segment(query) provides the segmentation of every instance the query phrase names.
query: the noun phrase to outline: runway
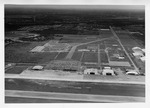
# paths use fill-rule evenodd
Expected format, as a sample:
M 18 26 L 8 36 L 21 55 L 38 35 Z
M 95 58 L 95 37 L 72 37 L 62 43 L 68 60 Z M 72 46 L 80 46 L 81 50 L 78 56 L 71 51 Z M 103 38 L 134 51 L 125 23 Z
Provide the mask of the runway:
M 80 101 L 96 102 L 143 102 L 146 100 L 142 97 L 138 97 L 126 96 L 121 96 L 105 95 L 97 95 L 81 94 L 65 93 L 60 93 L 48 92 L 26 91 L 10 90 L 6 90 L 5 92 L 5 96 L 10 97 L 21 97 L 32 98 L 47 99 L 65 100 Z
M 50 80 L 52 81 L 46 80 L 38 80 L 20 79 L 5 79 L 5 90 L 16 90 L 31 91 L 48 92 L 66 93 L 84 94 L 101 95 L 107 95 L 124 96 L 128 96 L 141 97 L 145 97 L 145 85 L 133 84 L 124 84 L 106 83 L 88 82 L 78 82 L 62 81 L 58 81 Z

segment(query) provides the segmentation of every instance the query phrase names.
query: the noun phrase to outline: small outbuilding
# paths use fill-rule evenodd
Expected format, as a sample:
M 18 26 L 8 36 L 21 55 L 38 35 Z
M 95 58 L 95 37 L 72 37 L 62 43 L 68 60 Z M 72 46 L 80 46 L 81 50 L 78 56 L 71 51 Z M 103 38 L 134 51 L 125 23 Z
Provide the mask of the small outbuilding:
M 98 73 L 98 69 L 92 68 L 88 69 L 86 69 L 84 70 L 84 74 L 88 74 L 97 75 Z
M 42 70 L 43 68 L 43 66 L 37 65 L 32 68 L 34 70 Z

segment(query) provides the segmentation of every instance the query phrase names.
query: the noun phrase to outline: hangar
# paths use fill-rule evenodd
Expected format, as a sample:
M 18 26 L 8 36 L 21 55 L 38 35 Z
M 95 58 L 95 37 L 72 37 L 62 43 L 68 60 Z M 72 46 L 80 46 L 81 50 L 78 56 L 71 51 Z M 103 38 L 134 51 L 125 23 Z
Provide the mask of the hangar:
M 98 74 L 98 69 L 92 68 L 88 69 L 86 69 L 84 70 L 84 74 L 91 74 L 95 75 Z
M 42 70 L 43 68 L 43 66 L 39 65 L 37 65 L 31 68 L 34 70 Z
M 143 53 L 139 52 L 134 52 L 136 53 L 132 53 L 135 57 L 139 58 L 144 56 Z
M 144 52 L 141 48 L 137 47 L 133 47 L 132 49 L 134 53 L 137 53 L 144 54 Z
M 128 75 L 138 75 L 138 73 L 136 71 L 132 70 L 130 71 L 129 71 L 125 74 Z
M 114 71 L 113 70 L 108 68 L 104 68 L 102 72 L 102 75 L 115 75 Z

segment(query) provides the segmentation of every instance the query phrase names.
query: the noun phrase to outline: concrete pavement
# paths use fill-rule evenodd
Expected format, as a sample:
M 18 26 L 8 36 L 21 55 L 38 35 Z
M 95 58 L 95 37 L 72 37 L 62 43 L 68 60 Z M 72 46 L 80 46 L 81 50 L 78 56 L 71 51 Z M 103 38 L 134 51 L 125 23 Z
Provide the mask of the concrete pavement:
M 83 75 L 81 75 L 69 77 L 61 76 L 63 77 L 51 76 L 45 76 L 39 75 L 41 76 L 31 75 L 26 75 L 12 74 L 5 74 L 5 78 L 21 79 L 32 79 L 47 80 L 52 80 L 61 81 L 65 81 L 80 82 L 99 82 L 110 83 L 114 83 L 129 84 L 140 84 L 145 85 L 145 82 L 131 81 L 125 81 L 111 80 L 96 79 L 92 79 L 84 78 Z
M 67 93 L 63 93 L 47 92 L 27 91 L 11 90 L 5 90 L 5 96 L 10 97 L 18 97 L 33 98 L 47 99 L 66 100 L 81 101 L 96 102 L 145 102 L 145 98 L 143 97 L 139 97 L 125 96 L 121 96 L 105 95 L 99 95 L 79 94 Z

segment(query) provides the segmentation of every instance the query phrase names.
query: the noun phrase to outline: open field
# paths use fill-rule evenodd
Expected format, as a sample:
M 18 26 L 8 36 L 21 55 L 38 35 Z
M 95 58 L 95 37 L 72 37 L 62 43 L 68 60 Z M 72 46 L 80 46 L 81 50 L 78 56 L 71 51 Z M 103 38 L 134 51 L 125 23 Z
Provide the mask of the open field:
M 97 63 L 91 64 L 87 64 L 90 62 L 85 62 L 82 64 L 88 68 L 98 68 L 99 67 Z
M 128 33 L 117 33 L 118 36 L 124 46 L 133 46 L 133 47 L 137 46 L 142 47 L 134 40 L 132 40 L 134 39 L 130 37 Z
M 67 60 L 56 60 L 52 61 L 44 67 L 46 68 L 44 69 L 48 69 L 61 70 L 65 70 L 63 69 L 70 70 L 74 70 L 75 71 L 79 69 L 81 65 L 82 64 L 78 61 L 71 60 L 65 59 Z
M 78 32 L 79 36 L 80 34 L 83 35 L 98 35 L 100 33 L 96 30 L 84 30 L 80 32 Z
M 100 49 L 104 50 L 105 49 L 105 45 L 104 44 L 100 44 Z
M 11 68 L 6 70 L 5 73 L 10 74 L 19 74 L 24 70 L 28 68 L 28 66 L 15 66 Z
M 113 36 L 113 35 L 110 30 L 99 30 L 99 34 L 100 36 L 98 37 L 102 38 L 105 38 Z
M 18 38 L 19 37 L 25 37 L 27 33 L 26 31 L 15 31 L 11 32 L 6 32 L 5 35 L 6 39 L 8 37 Z
M 108 63 L 108 58 L 105 52 L 100 52 L 100 55 L 101 63 Z
M 99 35 L 80 35 L 66 34 L 62 34 L 63 36 L 61 40 L 60 39 L 60 43 L 75 43 L 73 42 L 82 43 L 93 41 L 98 39 L 99 37 Z
M 60 52 L 56 58 L 54 59 L 58 60 L 65 59 L 66 55 L 67 57 L 68 52 Z
M 73 42 L 83 43 L 93 41 L 97 39 L 81 39 L 83 38 L 72 39 L 68 38 L 70 39 L 66 38 L 64 38 L 60 40 L 60 43 L 75 43 Z
M 98 61 L 98 54 L 97 53 L 89 52 L 85 52 L 83 56 L 82 62 L 92 62 L 97 63 Z
M 5 62 L 23 63 L 40 63 L 47 62 L 51 60 L 53 60 L 57 53 L 34 53 L 28 52 L 36 46 L 38 45 L 42 45 L 46 42 L 33 42 L 31 43 L 16 43 L 6 46 L 5 51 Z
M 91 37 L 95 38 L 100 36 L 98 35 L 80 35 L 68 34 L 63 34 L 64 39 L 65 38 L 69 38 L 67 39 L 71 38 L 74 39 L 78 39 L 81 38 L 79 39 L 88 37 L 93 38 Z
M 114 44 L 119 45 L 118 41 L 114 39 L 109 40 L 111 39 L 107 40 L 105 40 L 105 44 L 109 44 L 113 45 Z
M 80 61 L 81 57 L 83 52 L 74 52 L 74 53 L 71 59 Z
M 142 46 L 145 46 L 145 28 L 143 24 L 143 26 L 139 25 L 132 25 L 124 27 L 128 30 L 129 34 L 130 32 L 130 37 L 132 38 L 138 43 Z

